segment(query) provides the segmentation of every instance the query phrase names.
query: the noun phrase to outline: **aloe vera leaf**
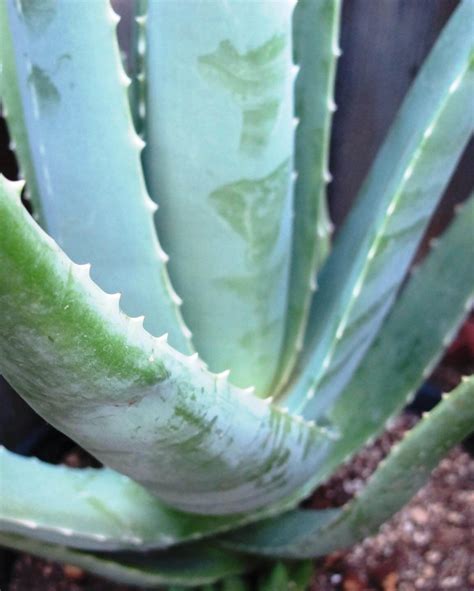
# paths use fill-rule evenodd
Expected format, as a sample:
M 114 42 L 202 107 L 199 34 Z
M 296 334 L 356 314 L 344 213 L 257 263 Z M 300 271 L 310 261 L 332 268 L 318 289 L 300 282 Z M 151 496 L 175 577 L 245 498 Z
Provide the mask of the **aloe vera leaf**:
M 472 132 L 474 121 L 474 112 L 471 106 L 474 89 L 474 40 L 471 29 L 474 13 L 474 2 L 462 3 L 448 23 L 421 70 L 407 97 L 363 187 L 356 204 L 336 239 L 332 254 L 321 274 L 321 287 L 311 316 L 307 352 L 288 402 L 290 409 L 304 409 L 304 416 L 321 420 L 335 403 L 373 340 L 391 306 L 430 217 Z
M 0 185 L 0 370 L 13 387 L 43 416 L 109 467 L 129 476 L 173 506 L 186 511 L 210 514 L 238 513 L 265 506 L 284 498 L 305 483 L 321 464 L 332 441 L 330 433 L 274 407 L 269 403 L 229 384 L 226 375 L 210 374 L 196 355 L 184 356 L 169 346 L 163 338 L 153 338 L 139 323 L 120 312 L 116 299 L 102 292 L 90 279 L 87 266 L 79 266 L 71 262 L 52 239 L 37 225 L 21 204 L 18 185 L 2 179 Z
M 146 123 L 146 78 L 145 74 L 146 30 L 147 10 L 148 0 L 137 0 L 133 6 L 133 17 L 131 40 L 131 47 L 129 64 L 129 74 L 131 79 L 131 83 L 129 89 L 129 97 L 131 110 L 135 129 L 138 134 L 144 139 Z
M 299 120 L 295 138 L 295 170 L 297 175 L 294 187 L 295 216 L 293 223 L 293 239 L 287 322 L 279 384 L 284 384 L 288 379 L 303 345 L 304 335 L 313 294 L 317 287 L 317 273 L 330 250 L 331 228 L 326 199 L 326 187 L 331 178 L 329 171 L 329 145 L 332 116 L 335 109 L 334 90 L 337 57 L 341 54 L 338 44 L 341 0 L 299 0 L 295 8 L 293 22 L 294 60 L 300 69 L 295 84 L 295 113 Z
M 143 143 L 133 129 L 126 89 L 129 81 L 122 68 L 115 30 L 117 18 L 107 1 L 58 3 L 47 0 L 32 2 L 7 0 L 2 10 L 3 29 L 10 27 L 15 57 L 16 75 L 22 102 L 10 105 L 8 100 L 16 97 L 5 96 L 7 110 L 14 116 L 21 109 L 29 144 L 44 226 L 76 263 L 92 263 L 94 280 L 107 292 L 122 292 L 121 306 L 131 316 L 145 315 L 145 326 L 156 336 L 169 332 L 170 343 L 183 352 L 190 352 L 189 332 L 180 316 L 177 297 L 170 286 L 165 264 L 167 259 L 157 240 L 153 217 L 156 206 L 147 195 L 140 160 Z M 26 181 L 30 183 L 29 168 L 25 166 Z
M 43 463 L 35 458 L 26 458 L 0 448 L 1 499 L 0 506 L 0 531 L 32 537 L 51 543 L 56 543 L 87 550 L 143 550 L 163 548 L 200 537 L 209 536 L 241 522 L 240 518 L 209 517 L 182 513 L 162 504 L 159 500 L 129 478 L 107 469 L 76 469 Z
M 59 545 L 49 544 L 11 534 L 0 533 L 0 544 L 23 552 L 27 552 L 46 559 L 76 565 L 92 573 L 122 583 L 156 588 L 157 585 L 181 585 L 185 587 L 192 587 L 217 581 L 223 577 L 244 572 L 252 567 L 251 559 L 211 546 L 186 545 L 181 548 L 146 554 L 135 553 L 89 553 Z
M 431 472 L 446 453 L 456 444 L 466 437 L 474 429 L 474 376 L 465 380 L 398 443 L 392 449 L 386 459 L 382 461 L 358 496 L 341 509 L 317 511 L 303 510 L 282 516 L 278 520 L 259 527 L 258 532 L 248 530 L 232 534 L 234 547 L 257 553 L 298 558 L 319 556 L 350 545 L 377 531 L 379 527 L 397 511 L 402 508 L 427 481 Z
M 19 160 L 20 176 L 28 178 L 27 192 L 33 206 L 35 219 L 42 220 L 41 207 L 32 159 L 28 135 L 21 106 L 21 98 L 18 83 L 12 44 L 11 32 L 8 26 L 6 15 L 6 2 L 0 2 L 0 102 L 4 116 L 6 120 L 11 141 L 11 146 L 15 151 Z
M 180 2 L 150 2 L 147 20 L 147 144 L 144 154 L 147 180 L 151 195 L 160 205 L 159 232 L 170 258 L 170 276 L 184 300 L 183 313 L 193 333 L 197 349 L 213 371 L 231 370 L 231 382 L 243 387 L 255 386 L 258 396 L 268 391 L 279 362 L 285 323 L 291 237 L 293 126 L 293 85 L 296 72 L 292 64 L 291 20 L 293 2 L 229 2 L 222 0 L 210 0 L 206 2 L 188 2 L 184 11 Z

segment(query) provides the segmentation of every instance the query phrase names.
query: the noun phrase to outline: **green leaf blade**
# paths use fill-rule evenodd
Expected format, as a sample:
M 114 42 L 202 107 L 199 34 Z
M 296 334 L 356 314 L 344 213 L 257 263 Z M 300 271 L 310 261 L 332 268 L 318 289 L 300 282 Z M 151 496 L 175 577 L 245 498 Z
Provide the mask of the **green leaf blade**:
M 43 226 L 76 263 L 92 264 L 94 278 L 103 289 L 110 293 L 120 292 L 123 309 L 131 316 L 145 316 L 145 327 L 158 337 L 167 332 L 173 345 L 184 352 L 190 352 L 189 332 L 182 322 L 179 310 L 179 300 L 170 285 L 166 270 L 166 257 L 157 240 L 153 217 L 155 206 L 147 195 L 140 159 L 143 143 L 133 129 L 126 89 L 128 81 L 122 67 L 116 36 L 116 16 L 106 0 L 90 3 L 38 1 L 33 4 L 8 0 L 2 8 L 2 27 L 11 30 L 20 100 L 12 114 L 17 121 L 19 109 L 31 155 L 31 164 L 25 159 L 25 172 L 28 185 L 36 184 Z M 7 107 L 17 99 L 6 95 Z
M 0 185 L 0 367 L 3 375 L 38 412 L 108 466 L 131 477 L 173 506 L 189 512 L 216 514 L 238 513 L 269 505 L 290 495 L 304 483 L 323 462 L 332 439 L 324 430 L 275 408 L 246 391 L 233 387 L 224 375 L 211 374 L 196 356 L 184 356 L 173 349 L 161 338 L 153 338 L 137 322 L 119 312 L 116 300 L 105 294 L 89 279 L 88 270 L 71 263 L 53 240 L 36 225 L 21 204 L 17 188 L 2 178 Z
M 470 104 L 474 88 L 474 47 L 468 24 L 474 16 L 474 3 L 466 2 L 461 4 L 446 27 L 419 74 L 402 107 L 362 189 L 356 204 L 339 234 L 331 256 L 321 275 L 321 287 L 311 317 L 306 350 L 288 402 L 290 408 L 303 410 L 306 417 L 321 419 L 330 412 L 373 340 L 392 304 L 431 215 L 472 132 L 474 117 Z
M 338 44 L 341 4 L 340 0 L 300 0 L 295 7 L 293 19 L 294 61 L 300 69 L 295 84 L 295 114 L 299 120 L 295 138 L 295 171 L 297 175 L 294 187 L 295 216 L 293 223 L 293 239 L 286 335 L 278 383 L 283 384 L 288 380 L 302 347 L 311 303 L 317 284 L 317 274 L 330 251 L 331 227 L 326 199 L 326 186 L 330 179 L 329 166 L 329 150 L 331 123 L 334 107 L 334 89 L 337 59 L 340 53 Z
M 183 313 L 193 332 L 197 349 L 213 371 L 231 370 L 231 381 L 242 387 L 255 387 L 258 395 L 267 394 L 278 365 L 282 343 L 286 311 L 291 233 L 293 134 L 293 85 L 295 73 L 292 66 L 291 29 L 291 3 L 210 1 L 188 3 L 185 11 L 179 2 L 150 2 L 147 24 L 147 118 L 145 168 L 152 197 L 160 204 L 161 216 L 157 221 L 160 235 L 170 258 L 170 275 L 184 301 Z

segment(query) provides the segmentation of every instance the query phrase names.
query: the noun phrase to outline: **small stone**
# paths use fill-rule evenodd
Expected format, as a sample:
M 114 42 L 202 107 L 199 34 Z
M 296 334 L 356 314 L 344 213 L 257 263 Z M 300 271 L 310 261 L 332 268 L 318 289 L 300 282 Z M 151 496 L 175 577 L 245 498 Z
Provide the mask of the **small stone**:
M 382 586 L 384 591 L 397 591 L 397 585 L 399 577 L 398 573 L 394 572 L 392 572 L 387 575 L 384 578 L 382 582 Z
M 434 568 L 429 564 L 425 566 L 423 570 L 423 576 L 426 578 L 430 578 L 434 577 L 436 572 Z
M 362 581 L 355 575 L 350 574 L 345 577 L 343 584 L 343 591 L 363 591 L 367 588 Z
M 80 568 L 74 565 L 71 565 L 67 564 L 63 566 L 63 571 L 65 575 L 68 579 L 75 580 L 81 580 L 84 576 L 85 575 L 84 571 Z
M 461 525 L 464 521 L 464 516 L 460 513 L 453 511 L 449 511 L 447 515 L 447 521 L 452 524 L 457 525 Z
M 436 550 L 429 550 L 425 555 L 426 560 L 431 564 L 438 564 L 442 559 L 442 553 Z
M 333 585 L 338 585 L 341 583 L 342 579 L 342 575 L 338 573 L 336 573 L 331 575 L 330 580 Z
M 415 531 L 413 535 L 413 539 L 415 543 L 416 544 L 420 546 L 427 545 L 431 540 L 431 536 L 430 532 L 426 531 Z
M 429 518 L 429 514 L 426 510 L 419 506 L 416 506 L 411 509 L 410 513 L 410 517 L 411 517 L 413 521 L 419 525 L 424 525 L 428 522 Z
M 461 587 L 461 578 L 457 576 L 450 576 L 443 578 L 440 583 L 441 588 L 444 589 L 454 589 L 459 590 Z

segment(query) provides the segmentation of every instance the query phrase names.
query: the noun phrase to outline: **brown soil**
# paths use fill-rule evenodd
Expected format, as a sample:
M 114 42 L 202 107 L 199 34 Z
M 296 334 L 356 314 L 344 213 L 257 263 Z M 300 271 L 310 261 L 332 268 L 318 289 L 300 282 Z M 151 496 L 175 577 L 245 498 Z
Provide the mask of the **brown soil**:
M 315 577 L 310 591 L 474 591 L 474 459 L 457 447 L 438 467 L 427 486 L 401 511 L 374 536 L 346 551 L 335 553 L 315 562 Z M 415 416 L 406 414 L 395 421 L 375 443 L 367 447 L 333 476 L 329 482 L 319 488 L 304 506 L 318 508 L 340 506 L 353 496 L 393 445 L 416 421 Z M 136 587 L 117 585 L 86 573 L 70 565 L 64 566 L 21 554 L 15 561 L 8 591 L 137 591 Z M 87 465 L 91 462 L 81 451 L 75 450 L 66 456 L 65 463 L 74 467 Z

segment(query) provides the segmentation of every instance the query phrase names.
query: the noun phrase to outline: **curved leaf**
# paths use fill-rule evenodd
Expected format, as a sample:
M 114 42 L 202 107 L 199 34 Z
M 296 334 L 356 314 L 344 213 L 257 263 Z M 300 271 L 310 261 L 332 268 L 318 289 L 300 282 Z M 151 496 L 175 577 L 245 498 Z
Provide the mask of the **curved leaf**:
M 338 44 L 341 0 L 299 0 L 295 7 L 293 22 L 294 60 L 300 69 L 295 84 L 295 113 L 299 120 L 295 138 L 295 170 L 297 174 L 294 187 L 294 210 L 292 255 L 286 333 L 278 383 L 283 384 L 288 380 L 302 347 L 313 294 L 317 287 L 316 275 L 329 253 L 331 228 L 326 200 L 326 185 L 330 181 L 329 164 L 329 145 L 332 116 L 335 109 L 334 90 L 337 57 L 341 54 Z
M 4 56 L 7 40 L 2 45 L 2 59 L 8 66 L 3 85 L 12 91 L 5 94 L 4 99 L 14 130 L 24 122 L 24 141 L 17 142 L 28 185 L 36 182 L 44 227 L 75 262 L 93 264 L 93 277 L 102 288 L 110 293 L 121 292 L 123 309 L 132 316 L 146 315 L 145 326 L 156 336 L 169 332 L 171 344 L 184 352 L 191 351 L 188 332 L 181 321 L 176 297 L 170 286 L 166 271 L 166 256 L 157 241 L 153 218 L 156 207 L 147 195 L 140 160 L 143 143 L 133 129 L 126 89 L 129 82 L 122 68 L 115 30 L 117 19 L 107 0 L 91 2 L 52 2 L 48 0 L 24 1 L 6 0 L 2 5 L 0 16 L 2 31 L 10 28 L 16 67 L 10 68 L 9 53 Z M 31 153 L 31 162 L 24 154 L 27 142 Z M 14 94 L 15 80 L 18 84 L 19 96 Z
M 116 299 L 103 293 L 89 278 L 87 269 L 73 264 L 52 240 L 34 222 L 20 203 L 18 188 L 4 179 L 0 183 L 0 369 L 9 382 L 38 412 L 108 466 L 133 478 L 167 502 L 186 511 L 216 514 L 246 511 L 268 505 L 287 496 L 309 480 L 323 462 L 332 439 L 325 431 L 272 407 L 268 403 L 230 385 L 226 375 L 210 374 L 195 355 L 187 357 L 172 349 L 164 340 L 151 337 L 140 324 L 119 312 Z
M 151 195 L 160 205 L 159 232 L 170 258 L 170 275 L 184 301 L 183 313 L 193 332 L 196 348 L 213 371 L 231 370 L 231 382 L 243 387 L 255 386 L 258 396 L 268 391 L 278 366 L 285 324 L 291 236 L 291 183 L 293 148 L 293 86 L 295 71 L 292 66 L 291 25 L 292 2 L 229 2 L 222 0 L 208 0 L 204 2 L 187 2 L 185 11 L 180 2 L 150 2 L 147 20 L 147 114 L 145 169 Z
M 28 178 L 28 195 L 31 200 L 34 210 L 35 219 L 42 221 L 41 208 L 34 168 L 31 155 L 30 142 L 23 115 L 20 92 L 18 84 L 11 32 L 8 26 L 7 15 L 7 7 L 5 2 L 0 2 L 0 99 L 3 115 L 6 119 L 12 147 L 17 154 L 19 162 L 20 176 Z
M 321 275 L 321 288 L 315 301 L 308 332 L 307 351 L 288 399 L 289 408 L 300 411 L 304 406 L 304 416 L 321 420 L 335 404 L 376 335 L 393 302 L 430 217 L 472 132 L 474 125 L 474 111 L 471 107 L 474 90 L 474 40 L 471 29 L 474 13 L 474 3 L 469 0 L 462 3 L 446 26 L 412 86 L 364 184 L 356 204 L 338 235 L 330 258 Z
M 242 522 L 242 518 L 233 518 L 210 517 L 181 513 L 165 505 L 129 478 L 107 469 L 73 469 L 65 466 L 48 464 L 33 458 L 25 458 L 0 447 L 1 500 L 0 505 L 0 531 L 16 534 L 87 550 L 145 550 L 162 548 L 214 534 Z

